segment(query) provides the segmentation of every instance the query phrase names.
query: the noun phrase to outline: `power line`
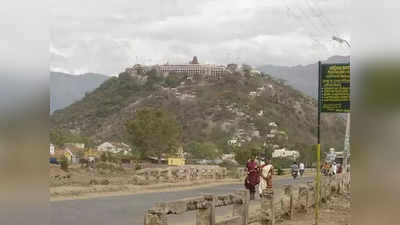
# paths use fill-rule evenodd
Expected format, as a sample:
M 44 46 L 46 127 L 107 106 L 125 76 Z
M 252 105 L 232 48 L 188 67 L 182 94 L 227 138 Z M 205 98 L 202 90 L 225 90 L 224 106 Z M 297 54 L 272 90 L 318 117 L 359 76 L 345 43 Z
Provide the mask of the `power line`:
M 300 21 L 305 24 L 304 28 L 310 27 L 311 28 L 315 31 L 317 36 L 325 36 L 327 35 L 323 33 L 325 32 L 319 28 L 317 24 L 315 24 L 313 20 L 307 14 L 304 10 L 299 7 L 295 7 L 299 13 L 296 14 L 300 14 L 303 16 L 296 15 L 295 10 L 290 7 L 289 6 L 286 1 L 286 0 L 283 1 L 283 2 L 288 10 L 289 15 L 290 17 L 290 12 L 297 22 L 299 22 Z
M 309 16 L 303 8 L 299 7 L 296 8 L 303 14 L 303 16 L 309 20 L 310 24 L 312 24 L 313 27 L 319 31 L 325 36 L 324 34 L 324 30 L 325 31 L 329 33 L 329 37 L 331 34 L 329 30 L 326 30 L 328 29 L 324 26 L 320 26 L 323 28 L 320 29 L 318 25 L 317 25 L 313 19 L 313 16 Z
M 313 7 L 311 1 L 309 0 L 304 0 L 306 4 L 307 7 L 313 15 L 313 17 L 318 19 L 324 28 L 328 29 L 332 29 L 328 32 L 335 33 L 336 33 L 334 29 L 332 24 L 331 24 L 325 19 L 324 15 Z
M 336 27 L 330 20 L 323 12 L 317 3 L 313 3 L 313 1 L 311 0 L 305 0 L 305 1 L 310 9 L 315 13 L 315 15 L 321 19 L 321 21 L 324 20 L 324 22 L 327 26 L 333 30 L 334 34 L 338 34 Z
M 317 28 L 316 29 L 315 24 L 313 27 L 317 33 L 317 35 L 313 35 L 312 32 L 307 31 L 307 23 L 303 20 L 301 16 L 296 15 L 292 9 L 290 8 L 286 2 L 286 0 L 284 0 L 284 3 L 286 7 L 287 11 L 288 18 L 289 17 L 293 17 L 296 22 L 302 27 L 304 27 L 306 33 L 308 34 L 309 38 L 317 44 L 323 47 L 325 47 L 325 45 L 315 37 L 313 36 L 318 36 L 321 31 Z
M 311 32 L 307 32 L 306 30 L 306 34 L 307 33 L 309 38 L 317 44 L 323 47 L 325 47 L 324 44 L 315 37 L 314 38 L 315 34 L 314 36 Z M 302 26 L 302 24 L 299 23 L 301 22 L 298 22 L 300 20 L 296 20 L 303 28 L 304 27 L 306 26 Z M 303 21 L 303 25 L 304 25 L 305 24 Z

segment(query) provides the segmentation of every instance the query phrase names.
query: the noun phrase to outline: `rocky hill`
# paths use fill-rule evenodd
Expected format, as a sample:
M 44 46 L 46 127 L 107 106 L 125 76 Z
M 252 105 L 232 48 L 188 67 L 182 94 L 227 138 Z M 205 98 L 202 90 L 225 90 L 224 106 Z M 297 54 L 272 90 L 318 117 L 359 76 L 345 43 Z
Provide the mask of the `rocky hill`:
M 258 140 L 262 142 L 268 130 L 268 124 L 275 121 L 281 130 L 285 131 L 289 138 L 285 145 L 293 145 L 297 143 L 312 145 L 316 143 L 316 101 L 313 99 L 267 75 L 252 74 L 248 72 L 238 71 L 225 74 L 222 79 L 210 81 L 205 80 L 195 81 L 186 80 L 184 75 L 172 74 L 166 77 L 161 75 L 153 69 L 142 75 L 137 75 L 126 71 L 104 82 L 99 88 L 88 94 L 81 100 L 61 110 L 56 111 L 50 118 L 52 129 L 69 130 L 89 138 L 98 143 L 102 141 L 125 141 L 125 125 L 127 121 L 135 117 L 135 111 L 143 107 L 162 107 L 176 114 L 178 121 L 182 124 L 184 137 L 182 142 L 186 145 L 194 141 L 205 141 L 214 143 L 226 152 L 232 147 L 227 144 L 229 139 L 239 138 L 244 141 Z M 326 145 L 342 148 L 345 129 L 345 124 L 343 119 L 333 114 L 322 115 L 322 140 Z
M 50 72 L 50 113 L 52 113 L 56 110 L 61 109 L 83 98 L 86 93 L 92 91 L 98 87 L 102 83 L 110 77 L 100 74 L 90 73 L 79 75 L 73 75 L 64 73 L 54 72 Z

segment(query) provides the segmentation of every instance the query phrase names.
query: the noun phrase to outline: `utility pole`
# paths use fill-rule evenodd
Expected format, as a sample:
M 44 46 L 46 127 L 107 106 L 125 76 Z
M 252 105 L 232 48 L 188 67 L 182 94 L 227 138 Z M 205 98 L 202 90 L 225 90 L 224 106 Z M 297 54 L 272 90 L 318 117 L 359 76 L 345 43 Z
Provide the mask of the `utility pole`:
M 271 158 L 269 159 L 272 164 L 272 159 L 273 143 L 274 141 L 273 140 L 275 136 L 275 134 L 272 134 L 270 133 L 266 135 L 266 142 L 264 142 L 265 152 L 265 159 L 269 158 L 268 157 L 268 149 L 271 153 Z
M 350 113 L 348 113 L 347 116 L 346 130 L 344 146 L 344 150 L 343 171 L 346 172 L 347 172 L 348 166 L 348 159 L 350 156 Z

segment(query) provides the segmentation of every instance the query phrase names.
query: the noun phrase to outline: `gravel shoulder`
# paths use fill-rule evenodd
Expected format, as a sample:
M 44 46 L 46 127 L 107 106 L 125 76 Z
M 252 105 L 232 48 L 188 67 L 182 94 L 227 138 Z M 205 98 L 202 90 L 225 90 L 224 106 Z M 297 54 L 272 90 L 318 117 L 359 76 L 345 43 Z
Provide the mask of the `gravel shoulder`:
M 331 200 L 326 203 L 321 204 L 320 217 L 319 224 L 326 225 L 351 225 L 351 195 L 347 193 L 343 195 L 332 195 Z M 315 224 L 314 214 L 314 210 L 311 208 L 307 214 L 296 214 L 293 220 L 289 221 L 282 221 L 276 224 L 281 225 L 311 225 Z

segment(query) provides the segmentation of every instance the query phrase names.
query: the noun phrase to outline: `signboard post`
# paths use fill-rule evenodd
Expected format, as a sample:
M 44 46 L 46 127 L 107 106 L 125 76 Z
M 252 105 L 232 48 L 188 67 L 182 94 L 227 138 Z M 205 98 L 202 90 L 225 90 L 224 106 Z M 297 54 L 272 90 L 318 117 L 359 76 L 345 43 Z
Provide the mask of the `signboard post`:
M 321 176 L 320 167 L 320 154 L 321 150 L 320 139 L 320 113 L 350 113 L 350 64 L 322 64 L 319 60 L 318 64 L 319 68 L 318 85 L 318 106 L 317 145 L 316 191 L 315 201 L 315 224 L 318 225 L 319 223 L 319 215 L 320 193 L 320 180 Z

